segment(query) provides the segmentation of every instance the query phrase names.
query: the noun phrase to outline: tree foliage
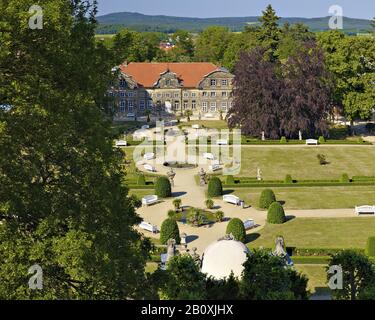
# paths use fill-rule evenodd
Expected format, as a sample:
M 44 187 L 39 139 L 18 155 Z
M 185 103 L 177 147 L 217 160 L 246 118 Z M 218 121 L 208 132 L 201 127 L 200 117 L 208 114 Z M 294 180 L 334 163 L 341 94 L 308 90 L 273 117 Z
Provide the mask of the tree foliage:
M 181 242 L 179 228 L 175 219 L 169 218 L 168 219 L 164 220 L 161 226 L 160 231 L 160 240 L 162 244 L 167 244 L 168 239 L 172 239 L 176 240 L 177 245 Z
M 31 30 L 28 26 L 29 15 L 26 10 L 35 2 L 28 0 L 0 1 L 0 104 L 11 105 L 11 110 L 0 110 L 0 254 L 0 299 L 117 299 L 136 298 L 141 296 L 139 284 L 144 282 L 144 267 L 150 245 L 132 227 L 140 222 L 128 194 L 128 190 L 123 186 L 122 157 L 121 152 L 113 150 L 109 124 L 105 119 L 105 91 L 111 75 L 111 53 L 100 43 L 96 43 L 94 37 L 96 8 L 85 1 L 66 1 L 50 0 L 43 3 L 43 30 Z M 42 291 L 28 289 L 28 267 L 38 263 L 43 269 L 44 286 Z

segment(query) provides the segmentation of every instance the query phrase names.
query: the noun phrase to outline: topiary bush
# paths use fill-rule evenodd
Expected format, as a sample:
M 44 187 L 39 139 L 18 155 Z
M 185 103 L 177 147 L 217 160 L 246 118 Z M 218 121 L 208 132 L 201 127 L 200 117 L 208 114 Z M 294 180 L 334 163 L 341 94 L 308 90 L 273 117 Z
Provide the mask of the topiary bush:
M 175 239 L 177 244 L 180 244 L 180 234 L 179 229 L 177 223 L 174 219 L 169 218 L 165 220 L 164 220 L 161 226 L 160 233 L 160 242 L 165 245 L 169 239 Z
M 174 206 L 176 211 L 177 211 L 181 208 L 182 200 L 178 198 L 177 198 L 175 199 L 174 199 L 172 203 L 173 203 L 173 207 Z
M 348 175 L 349 174 L 344 173 L 341 177 L 340 182 L 345 183 L 349 183 L 351 181 Z
M 176 215 L 176 211 L 174 210 L 169 210 L 167 214 L 168 218 L 174 219 Z
M 243 221 L 238 218 L 234 218 L 232 219 L 231 219 L 227 226 L 226 230 L 226 234 L 232 234 L 235 240 L 240 241 L 244 243 L 246 242 L 246 232 Z
M 213 177 L 209 180 L 208 187 L 208 197 L 217 197 L 222 195 L 223 193 L 222 183 L 220 179 L 217 177 Z
M 287 143 L 287 140 L 285 136 L 282 136 L 280 140 L 280 143 L 283 144 Z
M 235 184 L 235 181 L 233 175 L 228 175 L 226 178 L 226 183 L 227 185 L 231 185 Z
M 163 177 L 158 177 L 155 184 L 155 193 L 158 197 L 165 198 L 171 197 L 171 185 L 169 180 L 167 177 L 161 176 Z
M 205 205 L 207 208 L 208 209 L 212 209 L 214 206 L 214 201 L 212 199 L 208 199 L 206 200 L 205 201 Z
M 283 224 L 286 220 L 286 218 L 284 210 L 281 204 L 277 202 L 275 202 L 271 204 L 268 210 L 267 218 L 267 222 L 273 224 Z
M 289 174 L 287 174 L 284 180 L 284 182 L 288 184 L 292 184 L 293 182 L 292 176 Z
M 274 193 L 271 189 L 266 189 L 264 190 L 263 190 L 259 199 L 259 205 L 258 203 L 259 208 L 264 209 L 268 209 L 272 203 L 276 201 L 276 197 Z
M 216 212 L 215 213 L 215 217 L 217 222 L 221 222 L 223 220 L 224 216 L 224 212 L 222 211 L 218 211 Z
M 325 136 L 320 136 L 318 140 L 319 144 L 324 144 L 326 141 L 324 137 Z
M 137 185 L 146 185 L 146 182 L 145 177 L 142 173 L 141 175 L 138 175 L 137 181 Z
M 375 236 L 368 238 L 365 251 L 366 255 L 371 256 L 369 257 L 374 257 L 375 255 Z

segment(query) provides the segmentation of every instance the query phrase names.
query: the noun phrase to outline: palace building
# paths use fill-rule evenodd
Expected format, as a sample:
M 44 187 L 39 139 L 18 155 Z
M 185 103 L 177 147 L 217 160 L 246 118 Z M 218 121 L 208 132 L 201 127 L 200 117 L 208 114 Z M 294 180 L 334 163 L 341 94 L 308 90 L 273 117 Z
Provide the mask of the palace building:
M 114 99 L 117 112 L 116 116 L 122 116 L 130 113 L 138 115 L 142 115 L 147 110 L 158 111 L 179 114 L 183 113 L 187 110 L 191 110 L 194 115 L 199 115 L 203 117 L 214 117 L 221 113 L 225 114 L 231 106 L 232 102 L 233 75 L 227 70 L 219 67 L 211 63 L 198 63 L 134 63 L 124 64 L 117 68 L 118 74 L 118 81 L 111 83 L 109 93 Z

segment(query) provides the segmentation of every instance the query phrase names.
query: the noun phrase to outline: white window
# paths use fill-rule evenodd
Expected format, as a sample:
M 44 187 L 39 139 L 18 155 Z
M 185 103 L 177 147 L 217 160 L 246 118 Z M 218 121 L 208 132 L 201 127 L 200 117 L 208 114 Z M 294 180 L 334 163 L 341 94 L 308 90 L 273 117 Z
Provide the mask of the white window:
M 133 110 L 134 105 L 134 101 L 133 100 L 129 100 L 128 103 L 128 110 L 131 111 Z
M 221 83 L 223 87 L 224 86 L 227 86 L 228 84 L 228 80 L 226 79 L 222 79 Z
M 207 97 L 208 96 L 208 92 L 204 91 L 202 94 L 203 97 Z
M 222 93 L 222 97 L 227 97 L 228 96 L 228 92 L 224 91 Z
M 120 94 L 121 97 L 126 97 L 126 92 L 125 91 L 121 91 Z
M 175 94 L 174 92 L 174 97 L 177 98 L 179 98 L 179 93 L 177 91 Z
M 148 108 L 152 108 L 153 106 L 153 101 L 152 100 L 148 100 L 147 102 L 147 106 Z
M 210 95 L 212 97 L 216 97 L 216 92 L 211 92 Z
M 196 109 L 196 102 L 194 99 L 192 102 L 192 109 Z
M 183 94 L 184 99 L 185 98 L 188 98 L 189 96 L 189 92 L 185 91 Z
M 183 108 L 186 109 L 188 108 L 188 101 L 184 101 L 183 104 Z
M 191 95 L 191 97 L 195 98 L 196 96 L 196 92 L 192 92 Z
M 170 93 L 166 93 L 165 96 L 166 98 L 170 98 L 171 94 L 170 96 Z
M 227 111 L 227 107 L 228 107 L 227 101 L 223 101 L 221 105 L 221 110 L 225 112 Z
M 207 112 L 208 107 L 208 103 L 205 101 L 203 102 L 202 103 L 202 110 L 203 112 Z
M 134 93 L 130 91 L 127 93 L 128 97 L 133 97 L 134 95 Z
M 139 105 L 140 109 L 144 109 L 145 107 L 145 101 L 144 100 L 140 100 L 139 103 Z
M 175 101 L 174 104 L 175 111 L 176 110 L 180 109 L 179 108 L 179 101 Z
M 212 86 L 216 86 L 217 84 L 217 83 L 216 79 L 211 79 L 210 82 L 211 87 Z
M 165 84 L 167 85 L 165 86 L 170 86 L 171 84 L 171 80 L 166 80 Z
M 126 100 L 121 100 L 120 103 L 120 112 L 123 112 L 121 113 L 125 112 L 126 108 Z
M 125 87 L 126 85 L 126 81 L 124 79 L 120 79 L 119 83 L 120 87 Z
M 210 104 L 210 108 L 211 112 L 215 112 L 216 110 L 216 102 L 211 102 Z

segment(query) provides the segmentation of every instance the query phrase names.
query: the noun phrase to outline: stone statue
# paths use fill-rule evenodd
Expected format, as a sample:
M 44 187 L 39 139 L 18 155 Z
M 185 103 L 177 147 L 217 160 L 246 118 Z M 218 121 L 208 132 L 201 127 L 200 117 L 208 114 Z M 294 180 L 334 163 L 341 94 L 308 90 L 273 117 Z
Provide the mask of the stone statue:
M 224 236 L 218 239 L 218 241 L 229 240 L 234 240 L 234 237 L 232 233 L 231 234 L 227 234 Z
M 258 168 L 257 171 L 257 180 L 260 181 L 262 180 L 262 172 L 260 168 Z
M 282 236 L 278 236 L 275 241 L 275 245 L 276 245 L 274 252 L 273 250 L 273 255 L 283 258 L 285 258 L 287 254 L 284 248 L 284 240 Z
M 197 252 L 197 248 L 195 247 L 193 248 L 192 249 L 191 256 L 195 262 L 200 268 L 201 265 L 201 260 L 199 254 Z
M 300 129 L 299 132 L 299 140 L 302 141 L 302 133 Z
M 205 186 L 207 183 L 206 175 L 207 175 L 203 168 L 202 167 L 199 173 L 200 181 L 200 186 Z
M 265 133 L 266 132 L 262 131 L 262 141 L 265 141 Z
M 167 261 L 169 261 L 169 259 L 175 256 L 176 252 L 176 243 L 175 239 L 169 239 L 167 242 Z
M 172 187 L 174 187 L 174 179 L 176 175 L 176 174 L 173 170 L 173 168 L 171 168 L 171 169 L 168 173 L 167 171 L 167 175 L 171 184 Z

